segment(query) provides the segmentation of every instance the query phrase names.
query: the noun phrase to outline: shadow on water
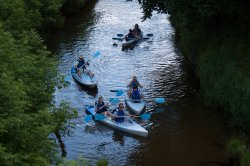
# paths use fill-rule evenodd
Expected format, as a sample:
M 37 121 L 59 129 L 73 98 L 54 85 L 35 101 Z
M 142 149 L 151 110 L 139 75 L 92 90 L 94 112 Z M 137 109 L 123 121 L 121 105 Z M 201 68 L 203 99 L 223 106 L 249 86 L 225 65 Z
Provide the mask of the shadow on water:
M 121 131 L 115 130 L 114 131 L 114 132 L 112 136 L 112 139 L 117 142 L 121 145 L 124 145 L 124 133 L 119 132 Z
M 86 87 L 87 86 L 77 84 L 78 88 L 79 86 L 79 91 L 83 92 L 87 92 L 86 93 L 94 98 L 96 98 L 96 97 L 98 93 L 98 87 L 96 86 L 92 88 Z

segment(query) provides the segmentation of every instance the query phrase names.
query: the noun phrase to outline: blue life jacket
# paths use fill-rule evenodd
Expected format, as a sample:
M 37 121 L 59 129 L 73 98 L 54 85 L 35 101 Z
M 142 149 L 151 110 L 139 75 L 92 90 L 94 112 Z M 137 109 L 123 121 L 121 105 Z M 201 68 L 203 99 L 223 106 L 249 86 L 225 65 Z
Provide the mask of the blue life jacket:
M 114 110 L 113 113 L 115 112 L 118 114 L 115 116 L 123 116 L 121 117 L 117 117 L 115 118 L 115 122 L 119 122 L 118 123 L 124 122 L 125 119 L 124 115 L 125 117 L 125 112 L 123 111 L 119 111 L 118 108 Z
M 140 100 L 141 99 L 139 89 L 137 88 L 138 89 L 133 89 L 132 92 L 131 99 L 138 100 Z
M 86 67 L 85 67 L 85 61 L 84 60 L 78 60 L 77 68 L 79 68 L 83 66 L 83 69 L 85 69 Z M 84 65 L 84 66 L 83 66 Z
M 132 81 L 131 85 L 129 86 L 133 89 L 137 89 L 139 86 L 139 82 L 137 81 Z

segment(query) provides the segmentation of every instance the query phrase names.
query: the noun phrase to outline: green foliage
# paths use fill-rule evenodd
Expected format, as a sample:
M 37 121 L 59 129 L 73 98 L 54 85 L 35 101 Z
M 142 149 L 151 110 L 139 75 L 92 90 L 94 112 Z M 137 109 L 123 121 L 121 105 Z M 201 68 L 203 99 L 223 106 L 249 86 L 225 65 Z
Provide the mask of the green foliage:
M 99 159 L 97 162 L 97 166 L 108 166 L 108 160 L 104 158 L 103 159 Z
M 226 149 L 228 155 L 231 156 L 235 156 L 239 155 L 245 151 L 246 149 L 246 147 L 243 142 L 236 138 L 231 139 L 227 144 Z
M 5 0 L 0 0 L 0 87 L 0 157 L 1 165 L 49 165 L 56 157 L 56 146 L 55 139 L 52 138 L 53 133 L 62 135 L 70 134 L 70 129 L 75 126 L 71 119 L 77 117 L 76 111 L 70 108 L 67 103 L 62 102 L 59 107 L 55 107 L 53 100 L 53 94 L 57 85 L 62 84 L 62 80 L 57 72 L 57 65 L 51 54 L 43 44 L 43 41 L 37 32 L 44 34 L 53 28 L 62 26 L 63 22 L 63 18 L 61 15 L 60 10 L 64 2 L 64 0 Z
M 155 9 L 158 13 L 165 13 L 166 11 L 165 5 L 164 4 L 164 0 L 138 0 L 139 2 L 142 6 L 143 11 L 144 15 L 143 18 L 142 16 L 143 21 L 147 19 L 147 18 L 151 18 L 152 14 L 152 13 Z
M 64 158 L 60 164 L 57 165 L 59 166 L 90 166 L 90 163 L 82 157 L 81 156 L 77 156 L 79 157 L 75 160 L 68 160 Z
M 250 150 L 247 150 L 246 152 L 242 154 L 241 158 L 241 162 L 240 160 L 241 163 L 241 166 L 250 166 Z
M 35 32 L 31 31 L 20 35 L 19 40 L 15 40 L 10 33 L 4 31 L 0 23 L 0 68 L 1 72 L 0 77 L 0 152 L 0 158 L 2 165 L 49 165 L 50 160 L 52 160 L 55 153 L 54 147 L 56 146 L 55 141 L 47 137 L 56 130 L 62 133 L 68 132 L 69 128 L 72 124 L 70 121 L 71 118 L 76 117 L 76 113 L 71 111 L 64 103 L 59 110 L 59 108 L 53 108 L 52 95 L 55 89 L 57 82 L 57 77 L 56 64 L 52 58 L 49 58 L 50 54 L 43 46 L 40 38 Z
M 27 0 L 14 0 L 16 1 L 8 0 L 0 0 L 1 5 L 0 6 L 0 19 L 4 24 L 4 28 L 10 32 L 15 35 L 17 35 L 26 30 L 32 30 L 30 29 L 38 30 L 41 32 L 45 32 L 49 30 L 54 27 L 58 27 L 62 26 L 63 22 L 63 18 L 60 13 L 60 9 L 63 4 L 64 0 L 32 0 L 34 1 Z

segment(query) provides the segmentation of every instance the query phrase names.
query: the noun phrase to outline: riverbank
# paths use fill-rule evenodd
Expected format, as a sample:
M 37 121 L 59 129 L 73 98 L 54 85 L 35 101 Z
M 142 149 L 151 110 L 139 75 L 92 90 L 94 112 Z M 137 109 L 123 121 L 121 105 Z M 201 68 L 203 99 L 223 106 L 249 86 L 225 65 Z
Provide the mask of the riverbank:
M 217 4 L 216 2 L 205 5 L 195 1 L 190 4 L 182 1 L 182 5 L 186 4 L 186 7 L 182 6 L 176 7 L 177 4 L 173 4 L 176 8 L 169 8 L 171 15 L 170 20 L 176 30 L 176 43 L 183 54 L 194 67 L 194 71 L 200 82 L 200 91 L 204 102 L 209 106 L 215 110 L 222 111 L 227 119 L 230 127 L 234 130 L 240 142 L 238 145 L 246 148 L 240 148 L 240 152 L 234 149 L 236 145 L 229 141 L 228 148 L 231 143 L 231 150 L 229 147 L 230 154 L 238 164 L 245 165 L 249 164 L 250 157 L 249 154 L 248 141 L 250 130 L 250 71 L 249 63 L 250 61 L 250 56 L 249 41 L 250 43 L 249 30 L 250 24 L 246 21 L 249 15 L 245 5 L 240 2 L 224 3 Z

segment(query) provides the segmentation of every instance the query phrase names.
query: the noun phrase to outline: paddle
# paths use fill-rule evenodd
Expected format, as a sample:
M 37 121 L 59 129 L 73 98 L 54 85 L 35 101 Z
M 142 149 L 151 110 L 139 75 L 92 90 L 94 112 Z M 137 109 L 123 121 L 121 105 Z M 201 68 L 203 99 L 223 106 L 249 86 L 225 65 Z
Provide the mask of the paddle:
M 146 36 L 151 37 L 153 36 L 153 33 L 150 33 L 146 34 Z M 123 37 L 125 35 L 121 34 L 117 34 L 118 37 Z
M 117 34 L 118 37 L 123 37 L 125 35 L 121 34 Z
M 88 115 L 83 118 L 83 122 L 87 125 L 93 126 L 93 125 L 89 123 L 92 121 L 92 115 Z
M 110 92 L 114 92 L 123 91 L 128 91 L 128 89 L 124 90 L 120 89 L 113 89 L 111 90 L 110 91 Z
M 151 114 L 147 113 L 146 113 L 144 114 L 143 114 L 139 116 L 133 116 L 135 117 L 139 117 L 144 120 L 147 120 L 151 118 Z
M 111 39 L 116 40 L 121 40 L 122 42 L 123 38 L 118 38 L 114 37 Z
M 64 79 L 65 82 L 70 83 L 70 82 L 72 78 L 72 77 L 68 75 L 68 77 L 67 75 Z
M 95 58 L 96 58 L 101 55 L 100 51 L 96 51 L 92 56 L 92 57 L 93 58 L 88 61 L 83 65 L 82 65 L 79 69 L 83 67 L 91 60 Z M 72 79 L 71 75 L 69 75 L 65 77 L 64 80 L 65 82 L 70 83 L 71 79 Z
M 96 118 L 94 119 L 98 121 L 102 121 L 107 118 L 106 117 L 106 116 L 102 114 L 97 114 L 97 113 L 93 116 Z
M 165 101 L 166 103 L 165 98 L 155 98 L 154 101 L 159 104 L 165 103 Z
M 116 96 L 122 96 L 124 94 L 123 90 L 119 90 L 116 92 Z
M 93 59 L 98 57 L 102 54 L 98 51 L 97 51 L 92 55 L 92 59 L 88 60 L 85 64 L 80 67 L 79 68 L 79 69 L 83 67 L 89 62 Z
M 165 98 L 154 98 L 153 101 L 159 104 L 162 104 L 166 102 Z M 117 98 L 110 98 L 109 101 L 113 104 L 117 104 L 120 100 Z M 131 101 L 135 101 L 137 100 L 132 100 L 131 98 Z M 121 93 L 118 94 L 121 95 Z M 147 99 L 146 101 L 148 101 Z
M 116 98 L 111 98 L 110 97 L 109 102 L 113 104 L 118 104 L 120 101 L 120 99 Z
M 92 121 L 92 115 L 88 115 L 83 118 L 84 122 L 88 123 Z
M 140 118 L 144 120 L 147 120 L 151 118 L 151 114 L 147 113 L 143 114 L 139 116 L 131 115 L 133 116 L 117 116 L 120 117 L 133 117 Z
M 148 35 L 146 36 L 152 37 L 154 35 L 151 33 L 145 35 Z

